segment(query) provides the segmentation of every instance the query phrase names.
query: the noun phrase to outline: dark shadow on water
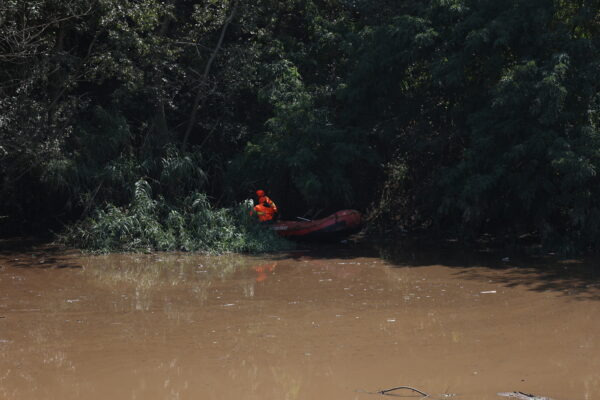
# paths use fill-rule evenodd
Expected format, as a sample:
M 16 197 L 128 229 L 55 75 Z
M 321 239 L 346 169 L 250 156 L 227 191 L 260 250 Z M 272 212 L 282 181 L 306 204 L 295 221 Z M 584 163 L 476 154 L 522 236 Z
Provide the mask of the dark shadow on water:
M 78 251 L 65 248 L 46 241 L 41 241 L 36 239 L 24 238 L 12 238 L 10 239 L 0 239 L 0 265 L 10 266 L 14 268 L 43 269 L 79 269 L 83 267 L 75 260 L 80 253 Z
M 465 246 L 457 242 L 445 241 L 436 242 L 406 239 L 392 242 L 364 242 L 354 243 L 350 241 L 333 243 L 311 243 L 302 245 L 294 252 L 281 253 L 277 258 L 339 259 L 351 259 L 359 257 L 372 257 L 381 258 L 396 268 L 407 267 L 415 268 L 427 266 L 439 265 L 455 269 L 455 275 L 463 279 L 485 282 L 491 281 L 504 287 L 523 287 L 536 292 L 550 292 L 557 293 L 579 300 L 600 300 L 600 260 L 596 258 L 565 259 L 553 254 L 529 253 L 525 250 L 513 251 L 494 249 L 483 244 L 470 246 Z
M 491 280 L 495 283 L 508 288 L 515 287 L 524 287 L 535 292 L 554 292 L 580 300 L 600 300 L 600 260 L 592 258 L 564 259 L 552 253 L 532 255 L 522 251 L 504 251 L 481 246 L 465 247 L 457 243 L 431 243 L 408 242 L 397 244 L 376 245 L 380 257 L 396 267 L 417 267 L 439 265 L 457 269 L 455 275 L 464 279 L 487 282 Z

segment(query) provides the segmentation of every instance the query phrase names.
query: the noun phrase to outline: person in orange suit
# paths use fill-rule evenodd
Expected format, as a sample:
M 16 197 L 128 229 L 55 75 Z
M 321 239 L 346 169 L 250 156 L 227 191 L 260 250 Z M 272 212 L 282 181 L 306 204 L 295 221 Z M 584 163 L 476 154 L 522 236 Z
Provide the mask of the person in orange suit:
M 275 203 L 267 196 L 263 190 L 257 190 L 256 193 L 258 199 L 258 203 L 265 203 L 274 210 L 274 213 L 277 213 L 277 207 Z
M 274 217 L 277 212 L 277 207 L 275 203 L 267 196 L 263 190 L 257 190 L 256 194 L 258 198 L 258 204 L 254 208 L 254 212 L 258 215 L 259 221 L 263 222 L 272 221 Z

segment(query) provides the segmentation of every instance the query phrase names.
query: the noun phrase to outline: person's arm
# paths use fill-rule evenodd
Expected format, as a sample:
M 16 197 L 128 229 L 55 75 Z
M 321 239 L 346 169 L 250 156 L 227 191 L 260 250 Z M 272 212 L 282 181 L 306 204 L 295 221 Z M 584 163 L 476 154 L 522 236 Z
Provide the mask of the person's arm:
M 272 209 L 273 209 L 274 213 L 277 213 L 277 207 L 275 203 L 268 197 L 267 198 L 267 202 Z

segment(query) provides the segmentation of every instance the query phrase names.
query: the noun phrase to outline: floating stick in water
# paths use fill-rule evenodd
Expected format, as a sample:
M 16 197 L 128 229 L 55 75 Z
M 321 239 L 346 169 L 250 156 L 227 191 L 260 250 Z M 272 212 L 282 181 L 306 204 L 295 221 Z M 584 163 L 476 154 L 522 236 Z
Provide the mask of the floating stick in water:
M 536 396 L 531 394 L 527 394 L 522 392 L 501 392 L 496 394 L 499 396 L 506 397 L 511 397 L 515 398 L 519 400 L 554 400 L 554 399 L 547 397 Z

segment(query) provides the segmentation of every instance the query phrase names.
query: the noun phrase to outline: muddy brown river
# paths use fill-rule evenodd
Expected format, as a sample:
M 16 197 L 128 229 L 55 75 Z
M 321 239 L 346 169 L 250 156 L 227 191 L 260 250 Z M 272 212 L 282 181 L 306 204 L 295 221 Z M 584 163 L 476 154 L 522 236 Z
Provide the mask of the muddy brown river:
M 0 251 L 0 399 L 104 399 L 242 399 L 255 400 L 332 399 L 369 399 L 388 398 L 375 392 L 404 385 L 416 388 L 436 399 L 476 400 L 501 399 L 496 393 L 519 391 L 560 400 L 600 400 L 600 288 L 596 266 L 590 262 L 552 258 L 516 259 L 493 254 L 441 253 L 431 249 L 397 254 L 383 258 L 374 250 L 341 245 L 322 249 L 309 249 L 264 256 L 210 256 L 168 253 L 83 256 L 77 252 L 45 247 Z M 406 388 L 387 394 L 415 398 L 422 396 Z

